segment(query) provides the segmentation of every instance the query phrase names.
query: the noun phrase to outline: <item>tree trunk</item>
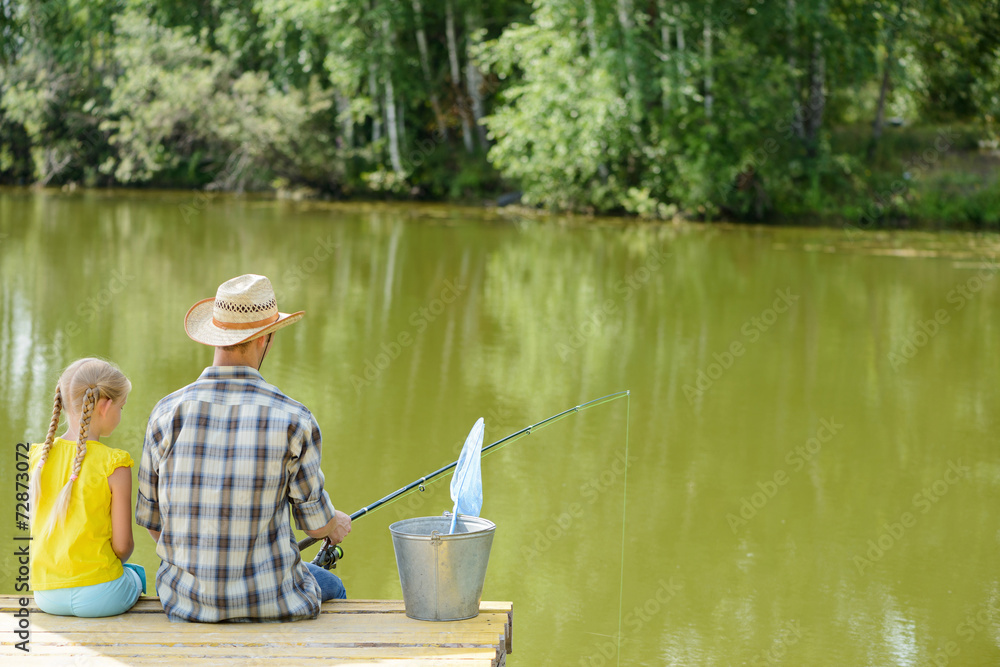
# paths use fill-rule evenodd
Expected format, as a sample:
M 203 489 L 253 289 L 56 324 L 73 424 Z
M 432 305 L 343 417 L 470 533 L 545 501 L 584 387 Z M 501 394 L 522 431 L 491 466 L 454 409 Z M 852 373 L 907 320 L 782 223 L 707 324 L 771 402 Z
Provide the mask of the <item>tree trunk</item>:
M 706 118 L 711 120 L 712 114 L 713 97 L 712 90 L 713 83 L 712 72 L 712 60 L 713 56 L 712 47 L 712 29 L 711 16 L 712 4 L 710 0 L 705 6 L 705 15 L 703 36 L 704 38 L 704 56 L 705 60 L 704 69 L 704 106 Z
M 891 87 L 891 73 L 897 32 L 896 28 L 900 23 L 906 4 L 901 2 L 897 10 L 896 16 L 890 27 L 886 43 L 886 54 L 883 69 L 883 74 L 873 127 L 872 135 L 866 153 L 867 158 L 870 162 L 874 157 L 876 149 L 884 128 L 884 111 L 888 93 Z
M 399 146 L 406 146 L 405 115 L 405 107 L 403 95 L 399 93 L 396 108 L 396 114 L 398 131 Z
M 343 148 L 350 149 L 354 147 L 354 124 L 350 112 L 350 103 L 347 97 L 337 89 L 334 93 L 338 115 L 341 125 L 341 132 L 343 139 Z
M 641 116 L 641 95 L 635 71 L 635 64 L 633 54 L 634 25 L 632 17 L 633 9 L 631 0 L 617 0 L 617 12 L 623 35 L 623 45 L 625 72 L 628 89 L 628 96 L 631 112 L 632 125 L 638 122 Z
M 376 143 L 381 139 L 382 135 L 381 113 L 379 107 L 379 101 L 377 81 L 377 66 L 374 60 L 368 63 L 369 82 L 369 95 L 372 105 L 372 144 Z
M 585 27 L 589 52 L 589 56 L 592 58 L 596 57 L 598 51 L 598 47 L 595 24 L 596 20 L 596 15 L 594 5 L 594 0 L 584 0 L 586 16 L 585 21 Z
M 472 40 L 476 38 L 478 27 L 478 18 L 470 11 L 466 16 L 467 31 L 466 64 L 466 79 L 468 94 L 471 101 L 471 107 L 477 135 L 480 145 L 484 150 L 488 148 L 488 140 L 485 126 L 481 123 L 485 114 L 482 93 L 483 76 L 474 62 L 473 52 L 475 45 Z
M 455 34 L 453 0 L 446 0 L 446 33 L 452 82 L 456 98 L 456 104 L 462 125 L 462 137 L 465 148 L 468 153 L 472 153 L 474 149 L 471 125 L 469 120 L 468 113 L 461 91 L 461 79 L 456 38 Z
M 683 26 L 682 4 L 674 5 L 674 13 L 676 20 L 677 42 L 677 56 L 676 60 L 677 68 L 677 84 L 674 88 L 680 92 L 680 97 L 682 109 L 686 112 L 687 108 L 684 90 L 687 74 L 685 63 L 686 51 L 685 40 Z
M 808 106 L 809 110 L 805 129 L 806 133 L 806 150 L 808 158 L 815 158 L 818 150 L 818 137 L 822 122 L 826 99 L 825 92 L 825 62 L 821 31 L 817 30 L 814 34 L 814 41 L 810 64 L 810 81 Z
M 796 41 L 797 15 L 796 0 L 787 0 L 787 9 L 789 28 L 787 39 L 787 46 L 789 70 L 793 78 L 792 125 L 793 131 L 800 141 L 804 141 L 803 110 L 801 102 L 801 87 L 799 78 L 796 73 L 797 60 L 796 55 Z
M 390 161 L 394 172 L 399 176 L 403 176 L 403 167 L 401 161 L 399 146 L 398 126 L 396 116 L 396 105 L 394 97 L 394 88 L 391 73 L 385 76 L 385 94 L 386 124 L 389 143 L 389 147 Z
M 395 173 L 400 177 L 404 176 L 399 147 L 399 129 L 396 116 L 396 105 L 391 66 L 385 73 L 384 79 L 386 124 L 387 133 L 389 141 L 389 148 L 390 162 Z M 394 35 L 388 18 L 382 18 L 382 38 L 387 50 L 387 59 L 390 64 L 394 57 Z
M 882 80 L 880 90 L 875 117 L 872 126 L 872 135 L 867 150 L 867 158 L 869 161 L 873 159 L 879 141 L 883 132 L 884 124 L 884 112 L 886 99 L 891 83 L 891 60 L 893 56 L 893 50 L 891 42 L 887 45 L 887 49 Z
M 660 24 L 660 34 L 662 54 L 661 59 L 664 64 L 663 69 L 664 74 L 660 77 L 661 93 L 661 104 L 663 112 L 668 112 L 670 108 L 671 104 L 672 87 L 669 80 L 668 74 L 670 70 L 670 29 L 671 21 L 668 14 L 666 0 L 657 0 L 658 13 Z
M 599 53 L 599 48 L 596 33 L 596 11 L 594 5 L 594 0 L 584 0 L 585 4 L 585 24 L 588 47 L 588 58 L 592 61 L 596 61 Z M 607 183 L 610 173 L 608 168 L 604 161 L 600 161 L 597 167 L 598 175 L 602 183 Z M 601 143 L 603 155 L 607 153 L 607 148 L 606 141 L 602 138 Z
M 431 105 L 436 121 L 438 134 L 441 141 L 447 141 L 447 126 L 442 111 L 431 74 L 429 63 L 429 58 L 425 31 L 423 23 L 422 8 L 420 0 L 411 0 L 415 16 L 416 28 L 416 36 L 422 71 L 427 85 Z

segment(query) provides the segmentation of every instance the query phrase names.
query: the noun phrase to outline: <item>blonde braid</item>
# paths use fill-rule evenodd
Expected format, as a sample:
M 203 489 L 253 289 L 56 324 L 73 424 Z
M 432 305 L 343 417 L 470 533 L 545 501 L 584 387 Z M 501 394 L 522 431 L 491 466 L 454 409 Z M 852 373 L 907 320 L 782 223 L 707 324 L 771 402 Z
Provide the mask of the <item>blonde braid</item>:
M 84 399 L 84 409 L 80 424 L 76 458 L 73 463 L 73 471 L 70 481 L 74 481 L 78 478 L 87 449 L 86 445 L 89 432 L 89 428 L 94 410 L 100 397 L 100 388 L 92 387 L 87 389 Z
M 29 501 L 32 525 L 34 523 L 40 497 L 41 473 L 53 444 L 56 430 L 60 421 L 62 406 L 62 395 L 60 386 L 57 384 L 55 392 L 51 419 L 46 438 L 40 449 L 38 462 L 32 474 L 29 486 Z
M 80 421 L 76 455 L 73 462 L 72 473 L 69 479 L 61 491 L 54 504 L 46 534 L 50 532 L 61 524 L 67 513 L 73 485 L 79 476 L 87 449 L 86 444 L 92 415 L 101 391 L 93 386 L 87 388 L 84 396 L 82 413 Z

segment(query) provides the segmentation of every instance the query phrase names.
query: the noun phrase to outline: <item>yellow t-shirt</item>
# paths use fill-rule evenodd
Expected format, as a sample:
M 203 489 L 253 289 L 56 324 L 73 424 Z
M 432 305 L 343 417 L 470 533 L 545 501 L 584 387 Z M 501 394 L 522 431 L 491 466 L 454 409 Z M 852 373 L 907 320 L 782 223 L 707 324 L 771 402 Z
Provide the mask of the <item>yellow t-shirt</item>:
M 73 485 L 67 512 L 63 524 L 45 537 L 38 535 L 49 519 L 56 498 L 70 476 L 77 443 L 56 437 L 42 471 L 38 507 L 33 509 L 35 518 L 30 556 L 30 585 L 33 590 L 48 590 L 93 585 L 115 580 L 123 574 L 123 564 L 112 549 L 111 496 L 108 478 L 116 468 L 134 466 L 133 460 L 127 452 L 109 447 L 97 441 L 89 441 L 79 477 Z M 41 445 L 33 444 L 29 454 L 29 466 L 32 474 L 37 464 Z

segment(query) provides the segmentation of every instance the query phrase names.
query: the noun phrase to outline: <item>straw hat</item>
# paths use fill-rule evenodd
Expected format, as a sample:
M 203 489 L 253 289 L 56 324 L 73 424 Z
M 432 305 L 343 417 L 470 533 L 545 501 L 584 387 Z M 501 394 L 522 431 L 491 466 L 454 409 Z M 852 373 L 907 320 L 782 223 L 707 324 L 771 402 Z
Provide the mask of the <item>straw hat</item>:
M 236 345 L 270 333 L 297 321 L 304 316 L 304 310 L 291 314 L 278 312 L 274 291 L 268 278 L 260 275 L 248 274 L 227 281 L 219 286 L 216 296 L 199 301 L 186 313 L 184 325 L 187 334 L 193 341 L 217 347 Z

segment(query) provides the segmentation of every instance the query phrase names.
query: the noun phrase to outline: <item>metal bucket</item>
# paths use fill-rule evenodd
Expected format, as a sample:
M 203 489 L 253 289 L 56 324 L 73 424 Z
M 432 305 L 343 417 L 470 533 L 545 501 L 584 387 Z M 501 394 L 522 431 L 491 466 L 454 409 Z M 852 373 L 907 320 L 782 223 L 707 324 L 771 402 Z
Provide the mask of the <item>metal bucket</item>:
M 496 526 L 490 521 L 477 517 L 459 515 L 455 534 L 449 534 L 451 514 L 442 516 L 413 518 L 395 522 L 390 527 L 407 617 L 420 620 L 439 621 L 464 620 L 478 615 L 488 561 Z

